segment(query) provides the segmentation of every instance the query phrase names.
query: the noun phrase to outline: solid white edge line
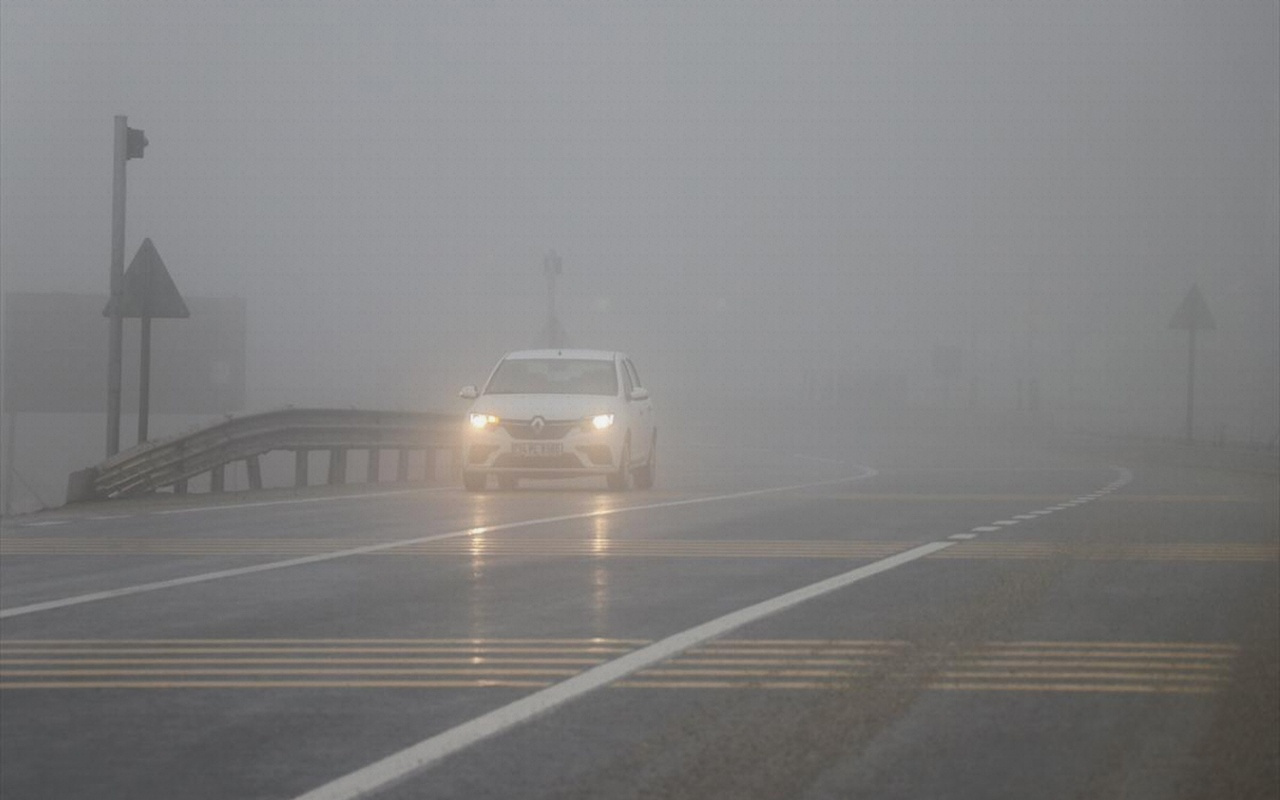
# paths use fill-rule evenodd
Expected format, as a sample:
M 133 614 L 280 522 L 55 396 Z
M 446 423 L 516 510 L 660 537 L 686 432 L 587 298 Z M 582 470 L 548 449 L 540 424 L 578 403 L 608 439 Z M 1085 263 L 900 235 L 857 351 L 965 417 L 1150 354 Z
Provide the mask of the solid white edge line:
M 878 471 L 868 467 L 860 467 L 865 472 L 858 476 L 813 483 L 753 490 L 723 495 L 717 495 L 631 506 L 477 527 L 414 538 L 381 543 L 308 556 L 201 574 L 47 601 L 0 610 L 0 619 L 4 619 L 72 606 L 188 585 L 367 554 L 400 547 L 465 536 L 575 520 L 594 518 L 638 511 L 661 509 L 848 483 L 874 477 Z
M 219 503 L 213 505 L 195 506 L 167 509 L 138 509 L 132 513 L 104 515 L 72 516 L 49 521 L 19 522 L 13 523 L 14 527 L 24 527 L 68 524 L 84 520 L 97 521 L 134 518 L 142 516 L 186 514 L 214 511 L 224 511 L 267 506 L 285 505 L 374 498 L 388 496 L 446 491 L 455 487 L 449 486 L 427 486 L 415 488 L 297 498 L 284 498 L 275 500 Z
M 452 488 L 437 486 L 350 494 L 342 495 L 331 495 L 302 498 L 286 498 L 276 500 L 221 504 L 183 508 L 156 510 L 144 513 L 159 515 L 172 515 L 284 505 L 339 501 L 344 500 L 375 498 L 379 497 L 442 491 Z
M 385 787 L 477 742 L 508 730 L 552 709 L 690 648 L 776 613 L 952 546 L 956 542 L 940 541 L 926 544 L 728 614 L 671 636 L 447 730 L 299 796 L 296 800 L 352 800 Z

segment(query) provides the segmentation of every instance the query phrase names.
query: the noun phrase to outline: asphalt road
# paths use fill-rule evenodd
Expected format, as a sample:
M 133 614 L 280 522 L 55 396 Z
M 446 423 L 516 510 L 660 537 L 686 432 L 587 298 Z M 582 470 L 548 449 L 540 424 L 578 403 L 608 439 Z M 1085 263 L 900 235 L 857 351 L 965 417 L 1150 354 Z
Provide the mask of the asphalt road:
M 776 450 L 666 447 L 657 490 L 613 495 L 583 483 L 471 495 L 454 488 L 295 496 L 97 506 L 6 520 L 0 535 L 0 798 L 333 798 L 358 796 L 362 786 L 382 798 L 1269 798 L 1280 792 L 1280 595 L 1280 493 L 1275 475 L 1116 461 L 1116 454 L 1033 446 L 894 458 L 873 452 L 863 463 Z

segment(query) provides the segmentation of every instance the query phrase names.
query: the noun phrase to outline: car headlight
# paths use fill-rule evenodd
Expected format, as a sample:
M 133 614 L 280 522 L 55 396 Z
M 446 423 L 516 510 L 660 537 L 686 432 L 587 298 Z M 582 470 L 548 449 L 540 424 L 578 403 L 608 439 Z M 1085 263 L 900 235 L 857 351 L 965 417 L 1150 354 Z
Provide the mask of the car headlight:
M 613 413 L 596 415 L 592 417 L 590 423 L 592 428 L 596 430 L 604 430 L 612 426 L 615 418 Z
M 483 430 L 497 426 L 500 420 L 497 416 L 479 413 L 471 413 L 469 417 L 469 422 L 472 428 L 476 430 Z

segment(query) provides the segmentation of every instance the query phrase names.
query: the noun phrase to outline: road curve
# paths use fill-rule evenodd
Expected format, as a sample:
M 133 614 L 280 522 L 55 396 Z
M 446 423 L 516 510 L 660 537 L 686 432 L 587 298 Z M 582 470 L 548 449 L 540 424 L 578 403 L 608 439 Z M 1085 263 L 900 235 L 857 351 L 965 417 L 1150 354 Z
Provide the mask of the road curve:
M 258 798 L 613 797 L 623 798 L 1050 797 L 1272 797 L 1277 788 L 1277 570 L 1280 523 L 1275 476 L 1113 461 L 1115 456 L 1026 447 L 1007 457 L 863 464 L 779 450 L 692 447 L 664 454 L 664 474 L 656 491 L 609 495 L 588 484 L 469 494 L 451 488 L 278 498 L 215 506 L 150 503 L 53 512 L 5 521 L 0 539 L 0 797 Z

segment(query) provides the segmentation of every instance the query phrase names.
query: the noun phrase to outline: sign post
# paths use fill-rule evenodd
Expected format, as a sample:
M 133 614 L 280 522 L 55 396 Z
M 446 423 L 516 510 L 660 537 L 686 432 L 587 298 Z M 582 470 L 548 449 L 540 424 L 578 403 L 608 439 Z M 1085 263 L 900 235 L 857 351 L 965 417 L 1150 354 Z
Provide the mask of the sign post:
M 109 287 L 112 301 L 108 308 L 115 309 L 110 315 L 108 371 L 107 456 L 115 455 L 119 450 L 123 332 L 123 317 L 118 314 L 124 281 L 124 254 L 126 187 L 126 161 L 132 158 L 141 158 L 148 143 L 143 131 L 127 128 L 127 116 L 117 115 L 114 119 L 113 187 L 112 202 L 112 237 Z
M 1208 308 L 1207 303 L 1194 283 L 1168 325 L 1172 329 L 1188 331 L 1188 358 L 1184 438 L 1189 443 L 1194 442 L 1194 398 L 1196 335 L 1197 330 L 1214 330 L 1216 326 Z
M 138 444 L 147 440 L 148 431 L 151 348 L 151 319 L 156 318 L 188 318 L 190 313 L 152 241 L 147 237 L 138 250 L 122 280 L 122 292 L 118 299 L 114 295 L 103 314 L 114 319 L 141 318 L 141 357 L 139 393 Z
M 555 251 L 551 249 L 544 258 L 543 266 L 545 275 L 547 279 L 547 312 L 546 327 L 544 333 L 544 340 L 548 348 L 556 348 L 564 346 L 564 333 L 557 316 L 555 306 L 555 289 L 556 279 L 562 272 L 562 260 Z

